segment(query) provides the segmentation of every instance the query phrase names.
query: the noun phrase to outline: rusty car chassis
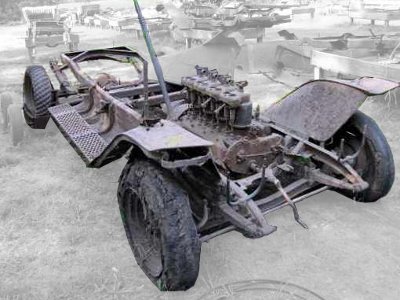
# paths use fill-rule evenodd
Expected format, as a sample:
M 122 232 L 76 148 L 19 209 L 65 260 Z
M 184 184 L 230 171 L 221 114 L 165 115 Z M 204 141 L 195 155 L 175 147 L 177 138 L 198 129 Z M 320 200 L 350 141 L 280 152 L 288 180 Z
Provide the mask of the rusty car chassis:
M 229 75 L 221 75 L 215 70 L 197 66 L 192 75 L 183 78 L 181 83 L 166 82 L 168 100 L 164 98 L 159 81 L 149 79 L 148 62 L 138 53 L 124 46 L 106 49 L 63 53 L 60 61 L 50 61 L 50 67 L 59 83 L 59 89 L 51 89 L 51 101 L 47 102 L 47 112 L 40 115 L 32 113 L 36 95 L 31 69 L 26 72 L 24 88 L 24 111 L 27 123 L 34 128 L 44 128 L 51 117 L 67 140 L 90 168 L 100 168 L 128 154 L 129 161 L 147 160 L 174 177 L 177 184 L 189 195 L 191 212 L 200 244 L 230 231 L 236 230 L 251 238 L 263 237 L 276 231 L 276 227 L 267 223 L 266 214 L 287 206 L 292 209 L 294 218 L 302 227 L 307 228 L 306 222 L 300 218 L 296 203 L 327 190 L 335 190 L 345 195 L 367 201 L 375 201 L 388 193 L 393 182 L 394 170 L 389 172 L 384 179 L 383 188 L 372 198 L 367 198 L 371 188 L 375 188 L 374 173 L 367 178 L 362 178 L 371 161 L 365 150 L 370 141 L 373 128 L 366 125 L 349 134 L 349 123 L 355 115 L 359 115 L 358 109 L 368 96 L 384 94 L 397 87 L 397 83 L 371 78 L 363 78 L 353 81 L 339 81 L 319 80 L 306 83 L 264 111 L 254 106 L 244 89 L 248 82 L 235 82 Z M 103 74 L 97 78 L 90 78 L 79 65 L 90 60 L 109 60 L 130 64 L 138 72 L 138 79 L 128 82 L 121 82 L 111 75 Z M 177 283 L 166 279 L 161 285 L 157 279 L 163 271 L 149 272 L 138 262 L 160 289 L 176 290 L 189 288 L 195 282 L 182 279 Z M 390 150 L 379 158 L 392 166 L 393 159 Z M 71 84 L 66 75 L 66 71 L 71 71 L 79 84 Z

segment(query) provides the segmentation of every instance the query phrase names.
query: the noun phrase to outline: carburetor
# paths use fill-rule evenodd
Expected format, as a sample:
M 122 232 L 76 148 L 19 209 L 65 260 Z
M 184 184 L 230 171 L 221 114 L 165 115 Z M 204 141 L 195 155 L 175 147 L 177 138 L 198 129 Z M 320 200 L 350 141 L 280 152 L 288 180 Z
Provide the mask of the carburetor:
M 235 82 L 230 75 L 219 75 L 217 70 L 210 70 L 206 67 L 196 66 L 196 76 L 182 77 L 182 85 L 187 88 L 191 112 L 203 117 L 207 117 L 217 124 L 224 123 L 231 129 L 235 128 L 240 129 L 248 128 L 251 124 L 252 120 L 252 111 L 253 107 L 250 99 L 250 95 L 244 92 L 244 88 L 248 85 L 247 81 Z

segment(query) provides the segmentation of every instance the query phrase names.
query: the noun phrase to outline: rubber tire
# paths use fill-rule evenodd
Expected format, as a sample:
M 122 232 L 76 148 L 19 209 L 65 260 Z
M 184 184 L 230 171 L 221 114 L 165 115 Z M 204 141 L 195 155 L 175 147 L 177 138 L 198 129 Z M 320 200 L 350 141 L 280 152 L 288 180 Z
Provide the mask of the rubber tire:
M 24 115 L 27 125 L 34 129 L 45 129 L 50 117 L 48 110 L 54 103 L 53 94 L 53 86 L 45 70 L 42 66 L 34 65 L 28 67 L 25 73 L 23 89 L 23 98 L 24 106 L 23 104 Z
M 354 168 L 369 184 L 369 188 L 361 193 L 355 193 L 347 191 L 338 191 L 342 194 L 359 202 L 375 202 L 384 197 L 389 193 L 393 185 L 395 178 L 395 166 L 392 152 L 388 143 L 382 131 L 373 119 L 358 110 L 350 119 L 340 131 L 343 132 L 343 130 L 354 133 L 358 138 L 357 144 L 360 145 L 361 135 L 367 125 L 366 142 L 363 150 L 356 162 Z
M 2 123 L 3 131 L 7 131 L 9 125 L 8 112 L 8 107 L 13 104 L 13 96 L 11 93 L 7 92 L 5 93 L 3 93 L 0 98 L 0 106 L 2 118 Z
M 23 141 L 24 135 L 24 120 L 22 115 L 22 111 L 21 107 L 15 104 L 13 104 L 8 107 L 9 131 L 11 142 L 13 146 L 17 146 Z
M 138 264 L 153 283 L 162 291 L 180 291 L 189 289 L 194 285 L 198 277 L 201 246 L 192 214 L 187 193 L 180 186 L 169 172 L 152 162 L 144 159 L 128 162 L 121 175 L 119 183 L 118 196 L 120 211 L 128 240 Z M 162 271 L 158 276 L 152 276 L 141 259 L 139 251 L 143 247 L 139 240 L 140 234 L 136 231 L 136 240 L 134 230 L 129 226 L 127 205 L 131 202 L 138 201 L 135 197 L 128 197 L 129 191 L 133 191 L 140 196 L 140 202 L 145 202 L 152 212 L 160 230 Z

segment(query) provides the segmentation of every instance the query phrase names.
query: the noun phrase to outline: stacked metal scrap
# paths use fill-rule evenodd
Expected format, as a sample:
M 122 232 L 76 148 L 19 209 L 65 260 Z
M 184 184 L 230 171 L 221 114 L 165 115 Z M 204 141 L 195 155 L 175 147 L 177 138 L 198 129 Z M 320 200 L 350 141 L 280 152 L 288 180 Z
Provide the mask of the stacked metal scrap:
M 127 29 L 139 30 L 140 28 L 138 21 L 137 15 L 130 9 L 122 10 L 117 10 L 107 9 L 107 11 L 101 11 L 97 13 L 92 16 L 88 16 L 84 18 L 83 23 L 88 26 L 93 26 L 104 29 L 114 29 L 118 30 Z M 143 12 L 146 19 L 147 19 L 149 28 L 151 31 L 168 30 L 172 22 L 168 15 L 162 11 L 156 11 L 158 10 L 155 8 L 144 9 Z

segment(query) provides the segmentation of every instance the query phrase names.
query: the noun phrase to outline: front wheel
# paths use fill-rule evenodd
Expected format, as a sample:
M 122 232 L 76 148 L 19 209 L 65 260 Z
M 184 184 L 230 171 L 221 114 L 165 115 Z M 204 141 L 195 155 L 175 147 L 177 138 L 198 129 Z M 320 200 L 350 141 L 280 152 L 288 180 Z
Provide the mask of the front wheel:
M 136 160 L 128 163 L 122 173 L 119 184 L 118 197 L 121 216 L 128 240 L 138 264 L 147 276 L 160 290 L 169 291 L 187 290 L 194 285 L 198 276 L 201 246 L 191 211 L 188 195 L 169 172 L 152 162 L 145 160 Z
M 360 193 L 354 193 L 347 191 L 343 191 L 339 190 L 339 192 L 360 202 L 374 202 L 382 198 L 388 194 L 394 182 L 395 176 L 395 168 L 393 156 L 389 145 L 383 133 L 374 120 L 358 110 L 336 135 L 337 143 L 342 137 L 345 141 L 345 155 L 350 155 L 360 149 L 364 128 L 367 127 L 365 144 L 356 160 L 353 164 L 354 168 L 369 185 L 368 189 Z

